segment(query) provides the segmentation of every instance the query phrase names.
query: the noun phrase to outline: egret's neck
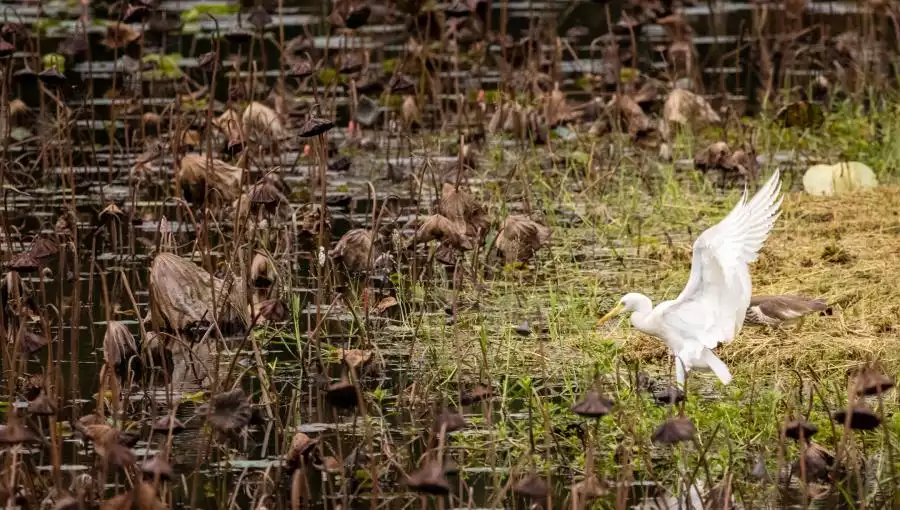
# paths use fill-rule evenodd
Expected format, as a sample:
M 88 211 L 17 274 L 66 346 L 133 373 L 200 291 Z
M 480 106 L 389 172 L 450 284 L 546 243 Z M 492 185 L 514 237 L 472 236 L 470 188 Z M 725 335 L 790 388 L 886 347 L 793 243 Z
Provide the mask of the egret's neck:
M 641 331 L 649 334 L 653 333 L 649 320 L 649 316 L 653 309 L 652 300 L 648 297 L 640 294 L 633 304 L 632 314 L 630 318 L 634 327 Z

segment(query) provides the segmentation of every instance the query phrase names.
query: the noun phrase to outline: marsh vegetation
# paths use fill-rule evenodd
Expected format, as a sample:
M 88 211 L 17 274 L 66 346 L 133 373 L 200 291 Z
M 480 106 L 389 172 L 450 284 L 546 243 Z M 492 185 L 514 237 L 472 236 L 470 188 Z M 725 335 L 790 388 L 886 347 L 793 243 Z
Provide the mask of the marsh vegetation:
M 494 2 L 339 1 L 332 3 L 63 2 L 53 0 L 6 4 L 0 30 L 0 151 L 3 372 L 0 382 L 0 500 L 10 507 L 73 508 L 500 508 L 680 508 L 895 507 L 900 465 L 896 391 L 900 264 L 900 127 L 894 80 L 897 59 L 896 4 L 866 3 Z M 728 386 L 699 371 L 678 388 L 667 346 L 616 321 L 596 324 L 626 291 L 637 289 L 658 301 L 675 298 L 689 279 L 692 242 L 777 169 L 783 175 L 783 211 L 751 271 L 755 297 L 738 339 L 716 350 L 735 378 Z

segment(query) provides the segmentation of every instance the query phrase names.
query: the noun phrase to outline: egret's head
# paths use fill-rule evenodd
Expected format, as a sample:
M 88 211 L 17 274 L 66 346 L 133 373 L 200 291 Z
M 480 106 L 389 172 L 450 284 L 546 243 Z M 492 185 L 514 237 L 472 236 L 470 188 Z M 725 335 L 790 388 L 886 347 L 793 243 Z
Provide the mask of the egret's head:
M 647 299 L 644 295 L 637 293 L 628 293 L 620 299 L 618 306 L 621 306 L 621 312 L 632 312 L 638 310 Z
M 602 324 L 614 317 L 624 312 L 633 312 L 644 309 L 644 302 L 649 300 L 647 297 L 637 293 L 628 293 L 620 299 L 613 309 L 598 321 L 598 325 Z

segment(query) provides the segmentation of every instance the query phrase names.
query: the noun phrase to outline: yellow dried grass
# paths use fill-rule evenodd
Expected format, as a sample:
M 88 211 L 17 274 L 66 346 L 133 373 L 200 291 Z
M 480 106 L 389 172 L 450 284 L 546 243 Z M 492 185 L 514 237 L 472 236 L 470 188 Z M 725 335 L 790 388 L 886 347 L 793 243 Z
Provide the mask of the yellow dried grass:
M 800 294 L 825 299 L 834 309 L 831 317 L 809 317 L 800 329 L 777 330 L 760 327 L 745 327 L 735 341 L 718 350 L 724 361 L 734 368 L 749 370 L 756 374 L 787 368 L 842 372 L 867 360 L 880 360 L 887 368 L 900 369 L 900 352 L 897 348 L 900 316 L 900 211 L 896 206 L 900 201 L 900 187 L 884 187 L 837 197 L 813 197 L 803 194 L 792 194 L 786 198 L 782 215 L 756 263 L 751 268 L 755 294 Z M 668 357 L 667 348 L 660 342 L 629 329 L 622 348 L 629 359 L 656 363 Z M 670 249 L 680 252 L 667 260 L 687 271 L 691 260 L 683 255 L 685 246 L 677 245 Z

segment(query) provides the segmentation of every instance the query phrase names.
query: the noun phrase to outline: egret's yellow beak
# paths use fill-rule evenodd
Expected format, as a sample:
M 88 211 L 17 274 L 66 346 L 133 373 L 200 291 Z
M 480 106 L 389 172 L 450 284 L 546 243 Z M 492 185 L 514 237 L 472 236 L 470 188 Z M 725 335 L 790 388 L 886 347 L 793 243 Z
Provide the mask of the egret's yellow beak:
M 598 320 L 597 324 L 598 326 L 603 324 L 620 313 L 624 309 L 624 305 L 620 302 L 611 310 L 604 316 Z

